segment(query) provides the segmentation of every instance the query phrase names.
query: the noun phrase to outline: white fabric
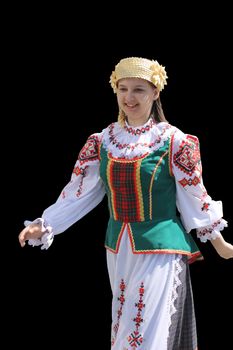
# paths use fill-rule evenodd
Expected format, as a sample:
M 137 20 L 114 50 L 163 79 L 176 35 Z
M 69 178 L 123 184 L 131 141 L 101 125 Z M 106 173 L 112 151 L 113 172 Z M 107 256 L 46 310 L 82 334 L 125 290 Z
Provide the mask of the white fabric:
M 164 122 L 162 122 L 157 125 L 153 124 L 153 127 L 143 133 L 137 134 L 135 135 L 127 131 L 123 128 L 117 123 L 111 124 L 108 128 L 104 130 L 102 140 L 105 148 L 111 153 L 113 157 L 118 158 L 122 158 L 131 159 L 135 157 L 139 157 L 147 153 L 151 153 L 162 147 L 170 135 L 173 127 L 169 124 Z M 150 120 L 146 124 L 141 127 L 130 127 L 130 129 L 134 130 L 135 132 L 144 128 L 150 124 Z M 122 147 L 117 147 L 119 143 Z M 129 128 L 129 126 L 126 122 L 126 126 Z
M 203 242 L 209 239 L 215 239 L 220 233 L 218 232 L 227 226 L 227 222 L 222 219 L 222 202 L 213 200 L 207 193 L 203 183 L 202 177 L 199 168 L 195 169 L 194 173 L 189 178 L 194 179 L 196 175 L 201 180 L 199 184 L 183 187 L 179 182 L 185 174 L 174 164 L 174 157 L 182 142 L 185 142 L 187 135 L 175 127 L 165 122 L 154 124 L 149 120 L 146 124 L 140 127 L 130 127 L 134 131 L 129 133 L 129 125 L 125 125 L 128 129 L 122 127 L 117 123 L 113 123 L 101 132 L 92 135 L 99 143 L 103 142 L 104 147 L 116 158 L 125 158 L 132 159 L 154 151 L 163 146 L 165 141 L 174 133 L 174 139 L 171 150 L 171 168 L 175 178 L 177 191 L 177 207 L 180 212 L 183 224 L 187 232 L 193 229 L 201 229 L 202 234 L 206 230 L 206 235 L 196 234 Z M 53 240 L 53 236 L 64 231 L 89 212 L 100 203 L 105 194 L 105 189 L 99 174 L 99 159 L 92 160 L 81 163 L 79 159 L 74 166 L 84 169 L 85 175 L 73 173 L 70 181 L 63 190 L 57 201 L 43 212 L 42 218 L 49 228 L 49 232 L 43 236 L 43 240 L 29 240 L 29 244 L 34 245 L 42 245 L 42 249 L 47 249 L 51 244 Z M 208 210 L 201 210 L 201 206 L 204 201 L 208 202 L 209 206 Z M 78 195 L 77 190 L 81 190 Z
M 167 350 L 167 343 L 171 321 L 171 317 L 176 310 L 174 305 L 177 297 L 176 288 L 180 285 L 179 274 L 181 270 L 179 263 L 182 255 L 170 254 L 133 254 L 126 228 L 125 228 L 120 245 L 119 253 L 115 254 L 107 250 L 107 261 L 108 269 L 113 296 L 112 309 L 112 350 L 134 349 L 130 345 L 136 328 L 134 319 L 138 314 L 138 310 L 137 305 L 140 299 L 139 290 L 143 282 L 144 292 L 142 296 L 141 301 L 144 306 L 140 312 L 140 316 L 143 320 L 137 330 L 140 334 L 139 341 L 141 345 L 135 348 L 140 348 L 140 350 L 150 350 L 154 349 Z M 123 280 L 125 284 L 125 290 L 121 293 L 120 286 Z M 124 305 L 121 307 L 120 299 Z
M 205 237 L 200 235 L 197 229 L 197 237 L 201 239 L 202 243 L 208 240 L 214 239 L 219 236 L 222 229 L 227 226 L 227 221 L 222 219 L 223 213 L 222 206 L 222 202 L 213 200 L 208 193 L 203 183 L 202 172 L 202 166 L 201 164 L 195 168 L 191 175 L 187 175 L 174 164 L 174 156 L 179 150 L 181 143 L 186 141 L 188 135 L 177 129 L 175 130 L 174 136 L 174 140 L 172 144 L 171 162 L 172 166 L 172 171 L 174 175 L 176 183 L 176 204 L 181 216 L 181 220 L 187 232 L 190 232 L 192 229 L 199 228 L 203 231 L 205 227 L 209 229 L 208 233 Z M 198 178 L 200 182 L 195 185 L 182 186 L 180 182 L 178 182 L 184 178 L 191 180 Z M 203 210 L 202 208 L 204 203 L 208 203 L 208 210 Z M 198 143 L 199 143 L 198 139 L 195 137 Z M 215 229 L 212 229 L 212 224 Z
M 48 249 L 51 244 L 52 244 L 54 235 L 58 234 L 65 231 L 69 227 L 79 220 L 99 204 L 102 200 L 105 194 L 105 191 L 103 183 L 99 175 L 99 161 L 97 160 L 85 162 L 85 166 L 88 166 L 85 177 L 73 173 L 70 181 L 63 189 L 57 201 L 45 210 L 42 215 L 43 222 L 53 229 L 51 234 L 42 236 L 43 240 L 35 239 L 29 240 L 28 244 L 33 246 L 42 245 L 40 249 Z M 77 197 L 77 191 L 82 180 L 82 193 Z M 80 164 L 79 160 L 75 163 L 75 167 L 79 166 Z

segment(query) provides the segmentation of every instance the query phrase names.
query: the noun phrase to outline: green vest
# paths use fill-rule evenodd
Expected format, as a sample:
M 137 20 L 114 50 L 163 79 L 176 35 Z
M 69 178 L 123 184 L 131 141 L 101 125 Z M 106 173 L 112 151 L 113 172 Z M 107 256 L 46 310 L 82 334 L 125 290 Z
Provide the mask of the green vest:
M 170 166 L 171 162 L 170 157 L 170 137 L 161 148 L 155 151 L 133 159 L 125 159 L 113 158 L 105 149 L 102 144 L 100 150 L 100 175 L 105 185 L 108 200 L 110 216 L 107 230 L 105 244 L 107 248 L 116 253 L 117 253 L 119 248 L 121 237 L 125 228 L 127 229 L 133 252 L 136 254 L 159 253 L 178 253 L 188 255 L 189 258 L 195 258 L 200 256 L 200 252 L 195 242 L 190 234 L 186 232 L 177 214 L 176 203 L 176 189 L 175 180 L 171 172 Z

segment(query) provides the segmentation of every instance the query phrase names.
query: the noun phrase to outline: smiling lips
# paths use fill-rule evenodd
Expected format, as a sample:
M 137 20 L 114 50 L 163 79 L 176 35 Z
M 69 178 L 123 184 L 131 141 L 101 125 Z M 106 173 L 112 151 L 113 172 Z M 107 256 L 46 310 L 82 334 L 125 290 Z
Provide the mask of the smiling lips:
M 137 104 L 133 105 L 125 103 L 126 108 L 128 108 L 130 110 L 135 109 L 136 106 L 137 108 Z

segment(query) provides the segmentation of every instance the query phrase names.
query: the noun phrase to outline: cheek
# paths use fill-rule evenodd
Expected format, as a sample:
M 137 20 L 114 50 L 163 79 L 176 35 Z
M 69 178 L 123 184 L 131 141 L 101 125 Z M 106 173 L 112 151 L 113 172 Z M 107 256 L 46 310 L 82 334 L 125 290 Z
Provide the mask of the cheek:
M 152 105 L 154 101 L 153 98 L 154 97 L 148 96 L 144 96 L 142 100 L 142 104 L 143 103 L 148 106 Z
M 118 105 L 121 105 L 122 103 L 122 97 L 119 95 L 117 95 L 117 99 Z

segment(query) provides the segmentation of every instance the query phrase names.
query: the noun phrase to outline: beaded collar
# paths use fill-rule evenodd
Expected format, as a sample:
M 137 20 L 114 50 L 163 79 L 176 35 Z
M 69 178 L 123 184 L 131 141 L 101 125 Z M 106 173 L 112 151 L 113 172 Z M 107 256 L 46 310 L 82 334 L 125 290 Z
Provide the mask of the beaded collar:
M 152 128 L 155 123 L 153 118 L 149 118 L 149 119 L 144 125 L 137 127 L 133 127 L 128 124 L 126 120 L 125 123 L 124 129 L 127 133 L 137 136 L 135 135 L 139 135 L 144 134 Z

